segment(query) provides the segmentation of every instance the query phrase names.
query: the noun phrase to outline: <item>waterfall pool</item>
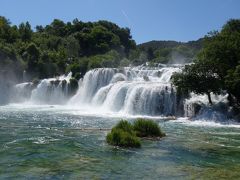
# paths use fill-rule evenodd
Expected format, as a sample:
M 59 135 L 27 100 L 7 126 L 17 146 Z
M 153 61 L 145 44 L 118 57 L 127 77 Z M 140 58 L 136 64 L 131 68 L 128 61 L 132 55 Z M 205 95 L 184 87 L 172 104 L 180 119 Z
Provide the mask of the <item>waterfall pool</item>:
M 206 121 L 191 121 L 184 119 L 180 119 L 173 121 L 165 121 L 158 117 L 154 118 L 160 125 L 167 136 L 160 141 L 143 141 L 141 149 L 125 149 L 113 147 L 108 145 L 105 140 L 106 130 L 99 130 L 99 128 L 110 128 L 118 122 L 121 118 L 117 117 L 113 114 L 103 114 L 97 113 L 94 109 L 90 112 L 82 111 L 63 106 L 48 106 L 50 105 L 38 106 L 9 105 L 0 107 L 0 179 L 78 179 L 82 178 L 89 179 L 222 179 L 238 179 L 240 176 L 239 167 L 240 169 L 240 125 L 236 124 L 224 124 Z M 79 128 L 92 128 L 88 130 L 82 130 Z M 133 118 L 129 117 L 128 120 L 133 122 Z

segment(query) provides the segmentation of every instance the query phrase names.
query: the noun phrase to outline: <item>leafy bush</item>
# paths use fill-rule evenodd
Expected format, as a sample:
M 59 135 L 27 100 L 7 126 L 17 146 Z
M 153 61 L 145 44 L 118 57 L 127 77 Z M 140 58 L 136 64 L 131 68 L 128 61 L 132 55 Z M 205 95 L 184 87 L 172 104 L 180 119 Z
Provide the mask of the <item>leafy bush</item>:
M 134 122 L 133 127 L 134 131 L 135 131 L 137 136 L 140 137 L 162 137 L 166 135 L 161 131 L 161 130 L 158 124 L 155 122 L 151 120 L 139 119 L 138 119 Z
M 78 80 L 81 78 L 81 74 L 78 72 L 77 72 L 74 77 L 77 81 Z

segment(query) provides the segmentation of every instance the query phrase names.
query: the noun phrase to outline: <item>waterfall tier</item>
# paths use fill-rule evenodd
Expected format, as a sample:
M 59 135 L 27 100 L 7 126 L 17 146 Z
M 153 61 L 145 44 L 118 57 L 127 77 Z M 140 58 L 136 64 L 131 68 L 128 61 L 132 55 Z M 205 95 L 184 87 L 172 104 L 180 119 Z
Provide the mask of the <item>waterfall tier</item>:
M 27 83 L 23 83 L 15 85 L 13 92 L 12 102 L 16 102 L 21 103 L 26 102 L 36 104 L 64 104 L 68 101 L 69 97 L 69 85 L 71 77 L 71 73 L 70 73 L 66 76 L 61 76 L 57 78 L 52 78 L 46 79 L 40 80 L 42 81 L 32 83 L 32 82 Z
M 58 104 L 78 107 L 87 111 L 95 110 L 99 112 L 108 113 L 119 113 L 123 115 L 138 115 L 161 116 L 170 116 L 183 115 L 187 117 L 193 117 L 202 109 L 208 107 L 207 96 L 201 95 L 197 95 L 192 93 L 188 99 L 185 98 L 176 93 L 176 89 L 171 85 L 171 77 L 176 72 L 180 72 L 182 68 L 182 65 L 166 66 L 152 67 L 152 68 L 144 66 L 119 68 L 99 68 L 88 71 L 82 79 L 80 79 L 78 83 L 75 79 L 75 84 L 73 87 L 71 72 L 66 76 L 62 76 L 55 78 L 44 79 L 38 82 L 25 83 L 17 84 L 14 89 L 12 98 L 12 102 L 17 103 L 25 102 L 35 104 Z M 227 96 L 222 95 L 218 96 L 212 94 L 213 102 L 226 102 Z M 72 91 L 74 86 L 76 91 Z
M 89 71 L 80 82 L 80 87 L 77 93 L 68 103 L 70 105 L 88 106 L 96 108 L 100 108 L 106 111 L 120 112 L 125 114 L 138 115 L 149 115 L 153 116 L 158 115 L 165 115 L 163 116 L 175 115 L 176 109 L 176 91 L 170 84 L 172 73 L 181 71 L 182 70 L 178 67 L 148 68 L 139 66 L 141 67 L 116 69 L 108 68 L 100 68 Z

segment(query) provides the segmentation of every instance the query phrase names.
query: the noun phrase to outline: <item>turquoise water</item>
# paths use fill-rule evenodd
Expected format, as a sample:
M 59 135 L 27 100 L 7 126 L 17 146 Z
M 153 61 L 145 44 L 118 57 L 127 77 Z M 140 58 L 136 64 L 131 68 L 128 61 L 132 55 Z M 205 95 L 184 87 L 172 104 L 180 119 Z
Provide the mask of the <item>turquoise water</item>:
M 120 117 L 103 116 L 84 113 L 62 107 L 50 106 L 25 107 L 3 106 L 0 110 L 0 179 L 78 179 L 82 178 L 89 179 L 238 179 L 240 176 L 240 125 L 222 125 L 217 123 L 200 121 L 191 122 L 186 120 L 166 121 L 156 118 L 155 119 L 160 125 L 167 136 L 160 141 L 143 141 L 142 149 L 125 149 L 109 146 L 105 141 L 107 130 L 100 130 L 97 128 L 110 128 L 119 121 Z M 82 130 L 79 128 L 92 128 L 87 130 Z M 128 121 L 134 121 L 131 117 Z

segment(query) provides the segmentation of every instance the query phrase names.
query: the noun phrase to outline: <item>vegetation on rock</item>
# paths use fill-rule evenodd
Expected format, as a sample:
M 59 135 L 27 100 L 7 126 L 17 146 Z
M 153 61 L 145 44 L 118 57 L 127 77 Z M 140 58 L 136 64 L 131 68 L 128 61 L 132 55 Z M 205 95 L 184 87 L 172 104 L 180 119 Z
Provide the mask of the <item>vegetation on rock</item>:
M 126 147 L 138 148 L 142 146 L 141 145 L 139 138 L 135 135 L 121 129 L 113 128 L 109 134 L 107 136 L 107 142 L 110 144 L 115 146 Z
M 106 138 L 107 142 L 111 145 L 123 147 L 132 147 L 137 148 L 141 147 L 141 145 L 139 137 L 161 138 L 162 137 L 166 135 L 161 131 L 161 130 L 158 124 L 155 122 L 151 120 L 142 119 L 138 119 L 132 124 L 125 120 L 121 120 L 117 125 L 113 127 L 110 133 L 108 133 Z

